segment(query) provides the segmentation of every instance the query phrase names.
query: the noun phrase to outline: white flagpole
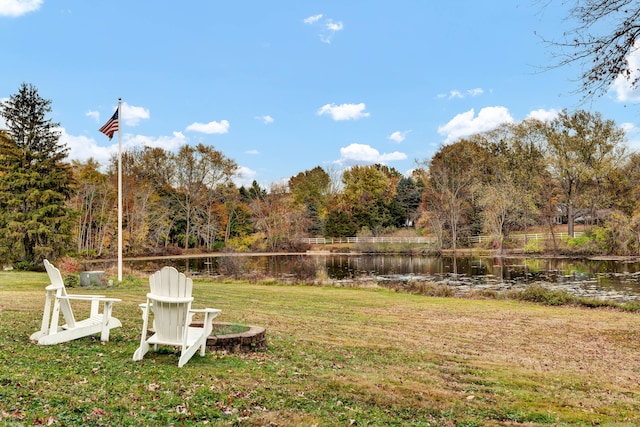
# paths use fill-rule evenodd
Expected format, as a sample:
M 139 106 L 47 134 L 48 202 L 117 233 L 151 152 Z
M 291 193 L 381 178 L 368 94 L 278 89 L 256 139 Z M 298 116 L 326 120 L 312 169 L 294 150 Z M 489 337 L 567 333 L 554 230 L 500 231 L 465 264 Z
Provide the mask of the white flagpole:
M 122 198 L 122 139 L 121 124 L 123 119 L 121 112 L 121 97 L 118 100 L 118 281 L 122 283 L 122 270 L 123 266 L 122 253 L 122 247 L 123 243 L 122 234 L 122 215 L 123 213 Z

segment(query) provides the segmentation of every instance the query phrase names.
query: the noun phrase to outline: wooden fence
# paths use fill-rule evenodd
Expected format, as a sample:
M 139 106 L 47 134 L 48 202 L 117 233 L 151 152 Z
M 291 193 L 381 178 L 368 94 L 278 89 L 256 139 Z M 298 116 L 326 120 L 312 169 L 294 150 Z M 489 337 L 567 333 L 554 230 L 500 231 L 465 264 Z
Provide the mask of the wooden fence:
M 405 243 L 410 244 L 428 244 L 433 242 L 437 239 L 428 236 L 424 237 L 386 237 L 345 237 L 325 238 L 321 237 L 317 238 L 300 238 L 299 241 L 309 244 L 335 244 L 348 243 L 352 244 L 365 243 L 386 243 L 401 244 Z M 552 233 L 530 233 L 528 234 L 512 234 L 509 239 L 522 241 L 539 240 L 552 240 Z M 471 243 L 482 243 L 494 239 L 490 236 L 482 235 L 472 236 L 468 239 Z M 568 233 L 555 233 L 555 238 L 559 240 L 564 240 L 568 239 Z M 574 232 L 575 238 L 584 234 L 581 232 Z

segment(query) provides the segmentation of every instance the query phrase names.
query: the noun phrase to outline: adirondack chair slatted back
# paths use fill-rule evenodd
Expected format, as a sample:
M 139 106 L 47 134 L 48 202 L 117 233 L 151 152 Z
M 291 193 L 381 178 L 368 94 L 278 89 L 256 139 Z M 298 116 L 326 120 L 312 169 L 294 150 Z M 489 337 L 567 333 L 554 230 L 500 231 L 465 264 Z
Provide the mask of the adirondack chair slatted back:
M 150 285 L 151 291 L 149 298 L 153 306 L 154 322 L 154 328 L 158 339 L 163 342 L 181 344 L 184 338 L 192 317 L 190 313 L 192 299 L 192 280 L 172 267 L 163 267 L 161 270 L 150 276 Z
M 45 259 L 44 261 L 44 265 L 51 283 L 46 289 L 48 294 L 47 297 L 47 310 L 50 302 L 54 297 L 55 293 L 55 299 L 52 316 L 53 316 L 51 324 L 58 325 L 59 313 L 61 309 L 65 319 L 69 327 L 75 327 L 75 319 L 69 301 L 65 299 L 60 299 L 60 297 L 66 297 L 67 293 L 61 273 L 59 269 Z
M 192 279 L 181 273 L 176 269 L 172 267 L 163 267 L 162 269 L 152 274 L 149 278 L 151 294 L 169 297 L 181 298 L 186 297 L 191 297 L 192 293 L 193 282 Z
M 169 303 L 157 300 L 152 300 L 153 306 L 155 331 L 158 339 L 162 342 L 180 344 L 183 342 L 185 332 L 187 327 L 188 313 L 191 303 L 190 301 L 180 302 L 171 302 Z

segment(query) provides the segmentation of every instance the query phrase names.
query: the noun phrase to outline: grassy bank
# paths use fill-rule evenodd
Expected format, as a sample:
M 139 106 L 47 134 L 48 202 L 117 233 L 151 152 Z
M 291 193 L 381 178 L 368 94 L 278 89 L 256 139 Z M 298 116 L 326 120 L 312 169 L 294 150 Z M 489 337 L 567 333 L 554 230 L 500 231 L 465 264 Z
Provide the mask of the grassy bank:
M 103 293 L 124 300 L 113 308 L 124 327 L 112 331 L 111 341 L 105 344 L 89 338 L 54 346 L 40 347 L 29 341 L 29 335 L 38 329 L 47 281 L 45 274 L 1 272 L 0 285 L 0 423 L 4 425 L 163 425 L 322 426 L 359 425 L 390 426 L 607 425 L 640 425 L 640 315 L 616 310 L 552 307 L 515 301 L 436 298 L 378 289 L 349 289 L 329 287 L 287 286 L 195 281 L 196 305 L 222 308 L 221 321 L 266 326 L 269 350 L 251 354 L 208 353 L 205 358 L 196 357 L 179 369 L 175 352 L 150 353 L 141 363 L 130 360 L 139 340 L 141 321 L 138 306 L 148 289 L 145 281 L 107 289 Z

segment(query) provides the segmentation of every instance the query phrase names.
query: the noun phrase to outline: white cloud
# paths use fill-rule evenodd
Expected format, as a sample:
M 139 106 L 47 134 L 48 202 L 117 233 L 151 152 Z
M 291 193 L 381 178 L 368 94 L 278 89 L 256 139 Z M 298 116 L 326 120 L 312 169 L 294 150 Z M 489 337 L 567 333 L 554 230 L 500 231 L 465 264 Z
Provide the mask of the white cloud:
M 624 130 L 627 138 L 627 147 L 632 151 L 636 152 L 640 152 L 640 130 L 637 126 L 632 123 L 628 122 L 620 123 L 620 128 Z
M 76 136 L 68 134 L 64 128 L 59 128 L 60 133 L 60 137 L 59 141 L 69 147 L 69 158 L 72 160 L 87 161 L 90 157 L 94 159 L 104 167 L 106 167 L 112 154 L 117 154 L 118 149 L 117 138 L 116 143 L 106 147 L 97 145 L 96 141 L 92 138 L 84 136 Z
M 318 14 L 307 17 L 302 21 L 306 24 L 313 24 L 319 21 L 323 16 L 323 14 Z
M 445 143 L 450 143 L 455 141 L 460 138 L 492 129 L 503 123 L 513 123 L 513 119 L 510 114 L 507 108 L 499 106 L 493 107 L 486 107 L 480 110 L 476 118 L 474 108 L 468 111 L 457 115 L 445 125 L 438 127 L 438 133 L 446 137 Z
M 335 21 L 330 18 L 326 18 L 322 23 L 322 27 L 319 34 L 320 40 L 324 43 L 330 44 L 335 34 L 340 31 L 344 30 L 344 24 L 340 21 Z M 307 17 L 303 21 L 305 24 L 314 25 L 318 23 L 323 19 L 324 15 L 322 14 L 318 14 Z
M 344 27 L 343 23 L 339 21 L 335 22 L 328 18 L 325 22 L 324 30 L 320 34 L 320 38 L 323 43 L 330 44 L 334 36 L 337 32 L 342 31 Z
M 121 108 L 122 119 L 126 125 L 131 126 L 137 126 L 142 119 L 149 119 L 150 115 L 149 110 L 142 107 L 134 106 L 130 105 L 123 101 Z
M 367 108 L 364 103 L 354 104 L 344 104 L 338 105 L 331 103 L 333 104 L 327 104 L 321 107 L 317 112 L 318 115 L 330 115 L 335 121 L 350 120 L 356 120 L 365 117 L 369 117 L 370 113 L 363 111 Z
M 121 119 L 126 125 L 131 126 L 137 126 L 141 120 L 150 118 L 149 110 L 142 107 L 129 105 L 128 103 L 124 102 L 121 105 Z M 100 113 L 93 111 L 89 111 L 85 115 L 95 118 L 99 121 Z M 114 107 L 112 112 L 108 113 L 108 117 L 111 117 L 115 111 L 117 107 Z
M 44 0 L 0 0 L 0 16 L 16 17 L 38 10 L 42 4 Z
M 254 155 L 258 155 L 259 153 L 259 151 L 255 149 L 253 149 L 245 151 L 246 154 Z
M 636 79 L 640 78 L 640 53 L 640 42 L 636 42 L 634 49 L 631 54 L 627 58 L 628 64 L 628 68 L 631 72 L 630 76 L 627 77 L 621 74 L 616 78 L 611 86 L 611 90 L 615 92 L 617 101 L 622 102 L 640 102 L 640 88 L 631 86 Z
M 525 119 L 534 119 L 539 120 L 543 122 L 549 122 L 557 118 L 560 112 L 554 109 L 546 110 L 542 109 L 538 109 L 530 112 Z
M 325 23 L 325 25 L 326 29 L 332 32 L 342 31 L 344 27 L 342 22 L 338 21 L 339 22 L 335 22 L 331 19 L 328 19 Z
M 620 128 L 621 128 L 627 133 L 635 131 L 637 129 L 635 125 L 632 123 L 628 122 L 625 122 L 620 124 Z
M 117 139 L 108 142 L 111 145 L 104 146 L 98 145 L 95 139 L 84 136 L 77 136 L 68 134 L 64 128 L 59 128 L 60 134 L 60 142 L 67 145 L 70 149 L 68 157 L 72 160 L 85 161 L 90 158 L 94 159 L 106 168 L 110 159 L 113 155 L 117 155 L 118 149 Z M 181 146 L 188 143 L 188 139 L 180 132 L 175 132 L 170 136 L 163 136 L 156 138 L 140 135 L 123 134 L 123 150 L 139 147 L 149 146 L 150 147 L 160 147 L 170 151 L 175 151 Z
M 89 110 L 85 115 L 92 118 L 97 122 L 101 121 L 100 120 L 100 113 L 97 111 L 93 111 Z
M 467 96 L 475 97 L 484 94 L 484 90 L 481 88 L 472 88 L 474 89 L 469 89 L 465 91 L 456 90 L 452 90 L 447 94 L 442 93 L 435 96 L 439 99 L 445 99 L 443 98 L 452 99 L 463 99 Z
M 212 121 L 208 123 L 199 123 L 197 122 L 190 125 L 186 128 L 187 131 L 191 131 L 203 133 L 208 134 L 224 134 L 228 133 L 230 125 L 229 121 L 225 120 L 219 121 L 221 122 Z
M 256 171 L 253 170 L 245 166 L 240 165 L 235 175 L 231 180 L 238 186 L 243 186 L 247 187 L 251 185 L 256 175 Z
M 263 115 L 265 116 L 257 116 L 256 118 L 257 120 L 261 120 L 264 124 L 270 124 L 274 122 L 274 118 L 272 116 L 268 115 Z
M 143 147 L 145 146 L 162 148 L 169 151 L 175 151 L 189 142 L 188 138 L 183 133 L 178 131 L 174 131 L 171 136 L 150 137 L 142 135 L 128 136 L 127 141 L 125 144 L 126 147 Z
M 371 163 L 379 163 L 384 164 L 391 161 L 402 160 L 407 159 L 407 154 L 399 152 L 385 153 L 382 154 L 377 150 L 369 145 L 354 143 L 346 147 L 341 147 L 340 152 L 341 158 L 336 162 L 340 164 L 355 164 L 360 162 Z
M 411 131 L 396 131 L 389 135 L 388 138 L 389 139 L 397 143 L 399 143 L 403 142 L 406 138 L 406 135 Z

